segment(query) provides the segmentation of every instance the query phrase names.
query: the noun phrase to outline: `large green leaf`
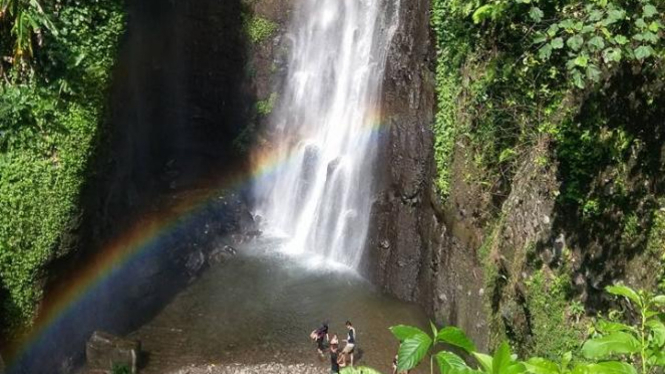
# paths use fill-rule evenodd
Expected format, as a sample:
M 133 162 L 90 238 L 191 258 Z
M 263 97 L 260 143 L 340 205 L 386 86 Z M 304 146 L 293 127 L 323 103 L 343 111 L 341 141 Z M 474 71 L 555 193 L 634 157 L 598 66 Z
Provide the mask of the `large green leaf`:
M 528 372 L 534 374 L 560 374 L 559 367 L 556 363 L 550 361 L 543 358 L 536 357 L 530 359 L 524 363 L 526 367 Z
M 589 340 L 585 342 L 582 348 L 582 353 L 586 358 L 595 359 L 600 359 L 609 357 L 614 354 L 632 354 L 638 352 L 640 349 L 640 344 L 638 340 L 630 334 L 623 332 L 615 332 L 599 338 Z
M 449 326 L 444 328 L 439 331 L 436 338 L 437 342 L 445 343 L 461 348 L 470 353 L 476 351 L 476 348 L 474 344 L 466 335 L 462 330 L 456 327 Z
M 439 369 L 442 374 L 464 374 L 481 373 L 476 370 L 471 369 L 465 362 L 462 358 L 453 353 L 445 351 L 441 351 L 435 356 L 438 364 Z
M 636 305 L 638 306 L 642 306 L 641 298 L 635 291 L 628 287 L 621 285 L 616 285 L 614 286 L 610 286 L 606 287 L 606 291 L 614 295 L 626 297 Z
M 586 373 L 589 374 L 637 374 L 636 369 L 632 365 L 622 362 L 600 362 L 602 363 L 592 364 L 586 365 Z
M 490 18 L 493 14 L 495 10 L 495 5 L 489 4 L 485 4 L 477 9 L 473 14 L 472 17 L 474 23 L 478 24 Z
M 601 332 L 606 334 L 609 333 L 621 331 L 635 331 L 634 327 L 622 323 L 609 321 L 608 320 L 600 319 L 597 324 L 597 329 Z
M 522 374 L 527 373 L 527 369 L 525 365 L 524 364 L 520 362 L 521 363 L 513 363 L 511 364 L 499 374 Z
M 486 354 L 475 352 L 471 353 L 474 355 L 483 371 L 487 373 L 492 373 L 493 367 L 493 358 L 490 356 Z
M 659 295 L 655 297 L 652 300 L 655 304 L 661 306 L 665 306 L 665 295 Z
M 492 365 L 492 372 L 495 374 L 502 374 L 506 372 L 511 363 L 511 353 L 510 348 L 507 342 L 503 342 L 499 347 L 494 354 Z
M 367 367 L 346 367 L 341 370 L 341 374 L 381 374 L 380 372 L 374 369 Z
M 653 341 L 659 348 L 665 344 L 665 325 L 660 320 L 654 319 L 650 319 L 652 320 L 647 321 L 646 325 L 651 329 L 653 336 Z
M 425 356 L 432 345 L 432 339 L 426 334 L 422 333 L 418 333 L 404 340 L 401 344 L 398 353 L 398 370 L 410 370 L 419 364 Z
M 403 325 L 391 326 L 390 330 L 397 339 L 401 342 L 418 334 L 422 334 L 427 335 L 426 333 L 418 328 L 411 326 Z

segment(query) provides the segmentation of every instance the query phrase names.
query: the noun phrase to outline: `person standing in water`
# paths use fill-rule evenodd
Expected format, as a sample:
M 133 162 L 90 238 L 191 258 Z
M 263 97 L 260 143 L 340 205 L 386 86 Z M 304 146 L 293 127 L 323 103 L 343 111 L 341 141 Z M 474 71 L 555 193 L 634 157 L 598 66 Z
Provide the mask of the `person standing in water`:
M 319 354 L 323 356 L 325 350 L 324 341 L 329 340 L 328 331 L 328 326 L 327 322 L 323 322 L 321 327 L 313 331 L 310 335 L 311 338 L 316 341 Z
M 330 349 L 331 374 L 339 374 L 340 369 L 338 353 L 338 345 L 336 344 L 331 344 Z
M 346 322 L 346 326 L 348 330 L 347 339 L 343 340 L 347 343 L 346 344 L 342 352 L 349 357 L 349 362 L 350 366 L 353 366 L 354 360 L 354 356 L 353 356 L 356 340 L 356 331 L 351 322 L 347 320 Z

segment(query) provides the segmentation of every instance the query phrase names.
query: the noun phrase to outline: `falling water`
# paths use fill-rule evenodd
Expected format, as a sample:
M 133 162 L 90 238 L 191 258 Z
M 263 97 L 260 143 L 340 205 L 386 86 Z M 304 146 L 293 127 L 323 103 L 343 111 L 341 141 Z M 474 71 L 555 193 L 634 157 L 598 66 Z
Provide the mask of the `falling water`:
M 293 18 L 289 35 L 292 42 L 288 76 L 278 107 L 271 120 L 272 142 L 279 160 L 288 160 L 277 172 L 274 178 L 257 186 L 257 211 L 272 228 L 284 233 L 290 238 L 288 250 L 296 253 L 311 252 L 355 268 L 360 261 L 369 224 L 372 194 L 373 166 L 375 162 L 377 142 L 377 125 L 380 106 L 380 93 L 387 52 L 393 34 L 397 26 L 398 0 L 299 0 L 297 13 Z

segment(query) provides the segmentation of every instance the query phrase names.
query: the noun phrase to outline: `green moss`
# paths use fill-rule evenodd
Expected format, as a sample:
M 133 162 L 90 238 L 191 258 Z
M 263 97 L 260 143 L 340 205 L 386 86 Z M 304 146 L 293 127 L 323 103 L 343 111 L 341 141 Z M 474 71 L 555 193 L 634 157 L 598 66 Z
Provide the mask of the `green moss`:
M 647 251 L 655 257 L 660 259 L 660 272 L 658 288 L 662 291 L 661 292 L 665 291 L 665 199 L 660 202 L 660 207 L 654 211 L 653 222 L 650 229 L 647 244 Z
M 250 41 L 255 44 L 261 43 L 269 38 L 277 31 L 278 27 L 276 23 L 272 21 L 259 16 L 244 14 L 244 25 L 245 31 Z
M 562 354 L 569 351 L 576 351 L 584 340 L 585 327 L 579 321 L 581 304 L 569 302 L 571 279 L 566 275 L 546 275 L 545 271 L 540 270 L 535 272 L 526 283 L 527 289 L 527 306 L 531 317 L 532 339 L 529 349 L 531 354 L 555 360 Z
M 266 116 L 270 114 L 273 110 L 276 102 L 279 96 L 277 93 L 272 93 L 267 99 L 261 100 L 256 103 L 256 110 L 259 115 Z
M 97 139 L 99 126 L 103 119 L 107 88 L 117 46 L 124 27 L 124 14 L 122 0 L 86 5 L 61 6 L 54 24 L 61 34 L 57 39 L 47 34 L 44 41 L 44 47 L 35 52 L 35 71 L 28 76 L 9 73 L 12 79 L 0 83 L 0 209 L 0 290 L 6 294 L 2 308 L 2 322 L 11 327 L 30 322 L 42 293 L 41 282 L 44 265 L 69 251 L 60 241 L 61 236 L 76 226 L 80 190 L 87 176 L 87 167 Z

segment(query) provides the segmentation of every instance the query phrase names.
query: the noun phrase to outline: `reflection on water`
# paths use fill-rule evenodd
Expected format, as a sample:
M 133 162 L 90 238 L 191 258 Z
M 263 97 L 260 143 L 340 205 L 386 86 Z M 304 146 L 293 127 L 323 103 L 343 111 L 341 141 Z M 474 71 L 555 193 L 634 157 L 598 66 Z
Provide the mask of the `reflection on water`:
M 148 354 L 146 372 L 161 373 L 168 369 L 199 363 L 319 363 L 323 368 L 328 361 L 320 361 L 307 334 L 325 320 L 330 321 L 331 332 L 337 333 L 342 340 L 346 333 L 344 322 L 349 318 L 357 329 L 360 362 L 390 373 L 390 363 L 398 344 L 387 329 L 394 324 L 412 324 L 427 328 L 427 319 L 419 308 L 379 294 L 370 284 L 353 273 L 334 267 L 318 266 L 313 269 L 306 259 L 289 257 L 274 250 L 276 243 L 268 241 L 239 249 L 236 257 L 222 264 L 214 266 L 199 280 L 179 295 L 151 322 L 132 334 L 133 338 L 139 338 Z

